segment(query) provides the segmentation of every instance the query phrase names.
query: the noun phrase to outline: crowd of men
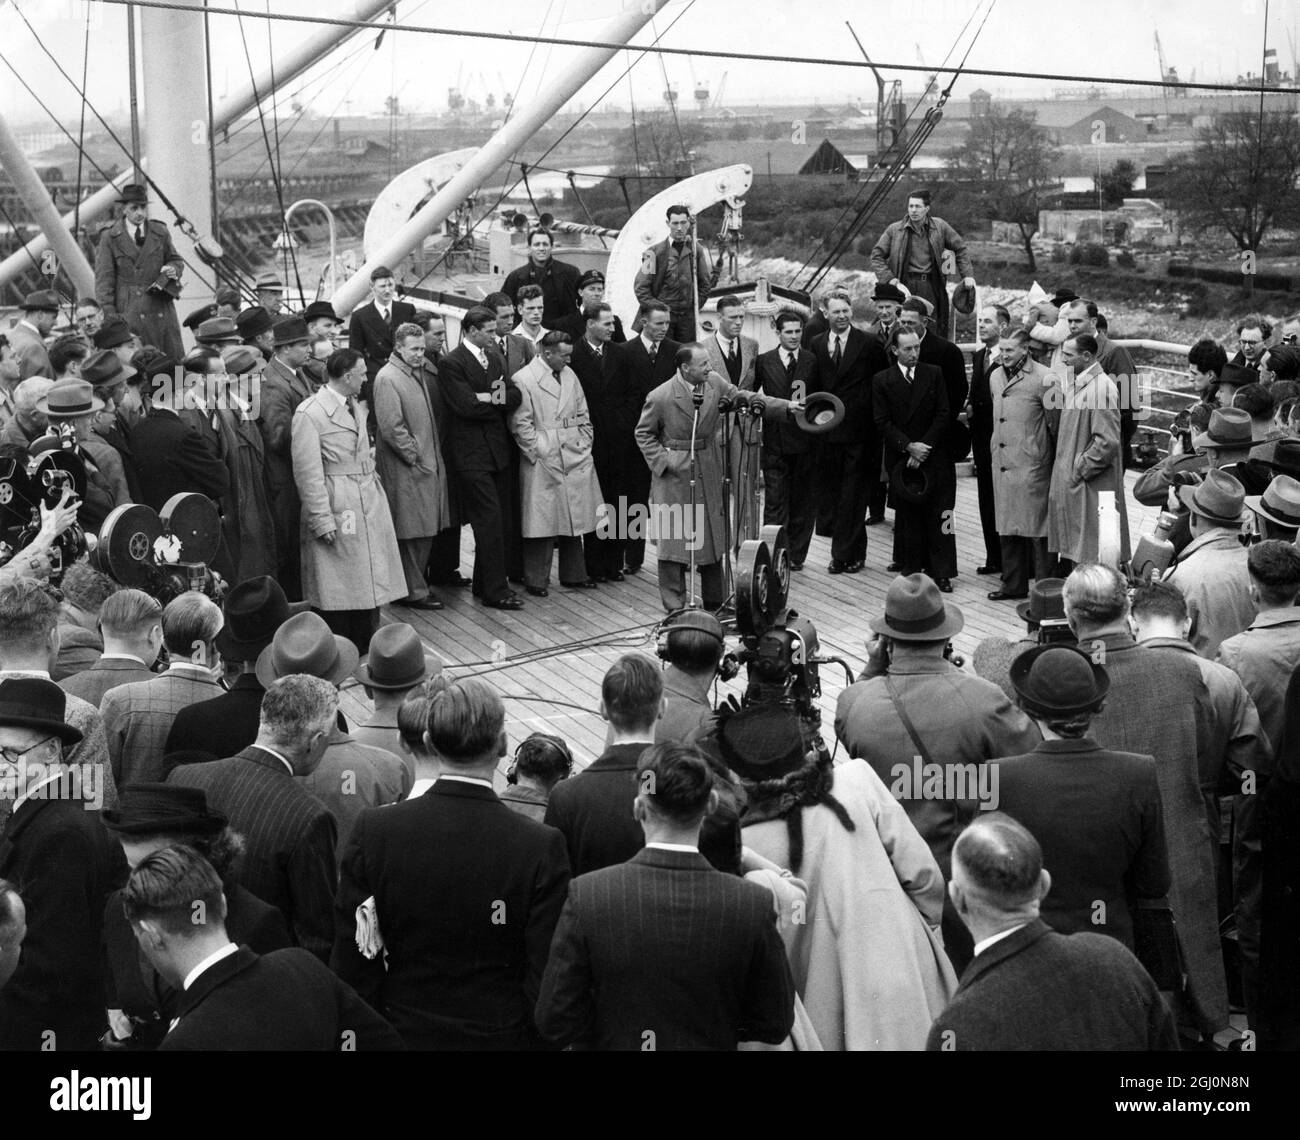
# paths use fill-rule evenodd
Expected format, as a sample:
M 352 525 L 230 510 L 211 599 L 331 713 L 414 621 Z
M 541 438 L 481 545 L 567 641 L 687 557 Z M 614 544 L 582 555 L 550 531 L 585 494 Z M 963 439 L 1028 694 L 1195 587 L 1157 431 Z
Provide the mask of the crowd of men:
M 763 354 L 742 332 L 744 303 L 721 297 L 714 333 L 694 340 L 700 255 L 681 207 L 638 276 L 639 317 L 627 340 L 603 295 L 603 277 L 553 260 L 549 233 L 529 234 L 529 262 L 462 318 L 460 344 L 448 348 L 443 320 L 397 298 L 393 272 L 379 268 L 340 348 L 340 320 L 327 302 L 286 314 L 271 276 L 252 307 L 224 294 L 187 321 L 197 346 L 170 352 L 169 241 L 133 188 L 99 249 L 99 299 L 76 305 L 76 331 L 52 338 L 59 298 L 34 292 L 0 348 L 0 459 L 73 438 L 88 475 L 84 502 L 42 507 L 36 537 L 0 568 L 0 1049 L 1199 1049 L 1299 1046 L 1300 726 L 1300 322 L 1241 321 L 1238 359 L 1206 340 L 1188 354 L 1199 400 L 1174 426 L 1174 446 L 1138 480 L 1137 500 L 1164 507 L 1159 535 L 1129 542 L 1123 475 L 1135 370 L 1094 304 L 1065 290 L 1036 299 L 1018 328 L 1001 307 L 983 309 L 970 382 L 960 350 L 932 327 L 949 249 L 972 287 L 959 235 L 929 213 L 923 193 L 880 241 L 875 324 L 859 329 L 849 295 L 832 289 L 811 322 L 791 308 L 774 317 L 779 347 Z M 812 724 L 778 703 L 713 707 L 725 646 L 721 563 L 732 515 L 721 494 L 759 431 L 766 521 L 786 526 L 793 569 L 802 571 L 814 531 L 831 538 L 831 575 L 864 570 L 868 529 L 894 509 L 891 582 L 860 677 L 837 698 L 834 759 Z M 380 624 L 381 606 L 440 610 L 436 590 L 468 586 L 484 605 L 510 611 L 547 594 L 558 547 L 560 585 L 586 591 L 640 569 L 652 537 L 665 610 L 704 601 L 663 626 L 657 660 L 630 653 L 609 666 L 598 694 L 607 747 L 580 772 L 564 739 L 536 733 L 509 749 L 503 703 L 488 679 L 450 676 L 409 623 Z M 48 588 L 53 543 L 75 518 L 91 531 L 124 502 L 159 508 L 178 492 L 202 493 L 220 507 L 222 600 L 188 590 L 163 603 L 80 560 Z M 949 659 L 965 615 L 951 602 L 957 458 L 973 453 L 992 600 L 1018 600 L 1024 639 L 983 639 L 968 670 Z M 364 692 L 364 724 L 343 716 L 340 689 Z M 473 577 L 459 573 L 462 526 L 474 532 Z M 808 415 L 819 393 L 843 414 Z

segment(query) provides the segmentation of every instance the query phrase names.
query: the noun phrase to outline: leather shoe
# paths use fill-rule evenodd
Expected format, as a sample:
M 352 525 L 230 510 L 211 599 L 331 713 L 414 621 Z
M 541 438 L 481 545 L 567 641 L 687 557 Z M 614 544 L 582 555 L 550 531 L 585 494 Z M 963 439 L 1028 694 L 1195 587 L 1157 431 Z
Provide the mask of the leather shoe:
M 870 515 L 865 521 L 865 525 L 872 526 L 880 524 L 885 521 L 885 515 Z
M 543 587 L 538 587 L 526 584 L 525 588 L 528 594 L 538 597 L 545 597 L 549 596 L 549 592 L 547 588 Z
M 864 562 L 860 561 L 855 561 L 846 564 L 844 567 L 844 572 L 850 574 L 855 574 L 860 572 L 864 567 Z
M 394 605 L 404 608 L 427 611 L 436 611 L 444 609 L 444 603 L 431 596 L 418 599 L 405 598 L 394 601 Z
M 1001 574 L 1003 568 L 998 565 L 988 564 L 976 568 L 977 575 L 992 575 Z
M 895 562 L 891 562 L 886 567 L 887 572 L 896 573 L 901 570 L 901 564 Z
M 1006 600 L 1023 600 L 1028 597 L 1028 593 L 1014 593 L 1000 589 L 987 594 L 989 600 L 999 601 Z
M 624 580 L 625 576 L 623 572 L 616 570 L 611 572 L 610 572 L 605 576 L 608 581 L 613 582 L 619 582 Z
M 587 579 L 582 581 L 572 582 L 560 582 L 561 586 L 571 589 L 593 589 L 597 588 L 597 582 L 591 579 Z
M 936 580 L 936 584 L 939 590 L 944 593 L 953 593 L 953 587 L 949 578 L 941 578 Z
M 793 572 L 802 572 L 804 568 L 804 564 L 801 562 L 791 562 L 790 567 Z
M 625 565 L 623 569 L 623 575 L 634 575 L 640 572 L 641 566 L 639 565 Z
M 494 600 L 485 601 L 485 606 L 496 609 L 513 611 L 524 609 L 524 600 L 516 595 L 512 593 L 501 598 Z
M 828 566 L 828 573 L 834 575 L 844 573 L 848 564 L 839 560 L 832 560 Z
M 472 586 L 472 579 L 462 576 L 458 571 L 452 575 L 442 580 L 435 581 L 431 581 L 430 584 L 442 588 L 460 588 Z

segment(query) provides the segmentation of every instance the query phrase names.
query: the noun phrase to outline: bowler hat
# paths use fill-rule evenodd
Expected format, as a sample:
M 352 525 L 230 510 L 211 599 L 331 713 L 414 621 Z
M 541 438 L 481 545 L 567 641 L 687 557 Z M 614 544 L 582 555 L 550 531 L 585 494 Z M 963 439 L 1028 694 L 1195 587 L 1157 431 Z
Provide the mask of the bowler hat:
M 1213 409 L 1206 432 L 1193 435 L 1194 449 L 1215 448 L 1222 450 L 1247 451 L 1252 447 L 1252 435 L 1251 416 L 1243 409 L 1230 407 Z
M 262 353 L 253 347 L 241 344 L 226 344 L 221 349 L 223 365 L 227 373 L 235 375 L 243 375 L 252 371 L 259 366 L 265 363 Z
M 201 344 L 211 346 L 216 346 L 224 344 L 240 344 L 241 336 L 234 320 L 228 317 L 214 317 L 206 320 L 200 324 L 195 335 L 196 341 Z
M 1010 665 L 1010 680 L 1024 709 L 1034 715 L 1045 717 L 1064 718 L 1096 711 L 1108 693 L 1110 680 L 1106 669 L 1078 647 L 1058 644 L 1038 645 L 1020 654 Z
M 259 335 L 273 328 L 273 319 L 267 310 L 259 305 L 254 305 L 241 311 L 234 320 L 240 335 L 246 340 Z
M 875 632 L 899 640 L 941 640 L 953 636 L 963 628 L 964 619 L 960 610 L 955 604 L 945 602 L 935 582 L 922 572 L 906 576 L 897 576 L 888 588 L 883 617 L 869 619 L 868 625 Z
M 263 290 L 274 290 L 283 291 L 285 285 L 275 272 L 268 272 L 260 275 L 256 278 L 255 288 L 260 291 Z
M 1233 527 L 1240 523 L 1245 503 L 1245 491 L 1243 485 L 1234 476 L 1218 469 L 1210 469 L 1206 474 L 1202 483 L 1180 487 L 1178 493 L 1180 500 L 1195 514 L 1210 522 Z
M 60 302 L 58 294 L 52 290 L 37 290 L 26 295 L 22 305 L 23 311 L 46 311 L 56 313 L 60 312 Z
M 197 329 L 205 322 L 215 317 L 217 313 L 217 302 L 212 302 L 189 313 L 182 322 L 182 326 L 193 330 Z
M 1245 503 L 1255 514 L 1285 528 L 1300 528 L 1300 481 L 1286 474 L 1278 474 L 1271 481 L 1261 496 L 1246 496 Z
M 309 322 L 318 319 L 327 318 L 338 322 L 338 318 L 330 302 L 317 300 L 308 305 L 302 316 L 304 321 Z
M 874 288 L 872 296 L 872 301 L 891 301 L 900 305 L 907 299 L 901 289 L 891 283 L 877 282 Z
M 968 315 L 974 311 L 976 296 L 976 290 L 962 282 L 957 285 L 953 292 L 951 301 L 953 309 L 960 314 Z
M 64 744 L 75 744 L 82 740 L 82 732 L 65 721 L 66 695 L 58 685 L 47 679 L 38 677 L 13 677 L 0 682 L 0 725 L 35 728 L 58 736 Z
M 130 366 L 123 363 L 117 355 L 110 350 L 100 350 L 91 354 L 82 365 L 81 377 L 97 388 L 109 388 L 125 382 L 136 374 L 136 370 Z
M 775 704 L 755 704 L 720 718 L 716 732 L 719 753 L 726 765 L 744 779 L 751 781 L 777 780 L 805 766 L 810 748 L 799 717 L 791 710 Z
M 1017 605 L 1016 610 L 1021 619 L 1028 622 L 1040 623 L 1045 620 L 1059 620 L 1065 617 L 1063 597 L 1064 580 L 1060 578 L 1045 578 L 1034 581 L 1030 588 L 1029 599 Z
M 148 204 L 148 198 L 146 189 L 143 185 L 131 184 L 123 187 L 122 191 L 116 202 L 120 204 Z
M 919 505 L 930 501 L 934 488 L 934 483 L 929 466 L 910 466 L 907 459 L 902 459 L 894 466 L 890 474 L 890 485 L 893 496 L 905 503 Z
M 211 836 L 220 833 L 230 822 L 225 814 L 208 806 L 205 791 L 200 788 L 157 782 L 140 782 L 129 785 L 122 790 L 117 808 L 103 811 L 101 817 L 106 828 L 121 835 Z
M 290 604 L 278 582 L 266 575 L 244 580 L 231 588 L 223 603 L 224 623 L 216 638 L 216 645 L 223 659 L 235 661 L 253 661 L 272 641 L 278 629 L 293 615 L 307 610 L 308 603 Z
M 256 676 L 266 689 L 281 677 L 296 674 L 305 674 L 321 678 L 337 685 L 355 669 L 360 653 L 349 639 L 332 633 L 322 617 L 312 612 L 303 612 L 288 618 L 276 631 L 271 642 L 257 657 Z
M 605 285 L 605 275 L 600 271 L 596 269 L 587 269 L 580 277 L 578 283 L 579 290 L 586 288 L 589 285 L 597 283 Z
M 375 632 L 370 641 L 368 654 L 362 658 L 353 675 L 360 683 L 373 689 L 386 690 L 402 690 L 411 688 L 443 670 L 442 661 L 425 651 L 419 636 L 411 626 L 405 623 L 397 622 L 382 627 Z
M 279 347 L 306 342 L 310 337 L 304 318 L 296 316 L 285 316 L 274 322 L 273 326 L 275 347 Z
M 92 339 L 94 346 L 99 349 L 110 349 L 130 342 L 134 335 L 125 319 L 120 317 L 111 317 L 105 320 Z
M 92 383 L 74 376 L 67 376 L 56 381 L 45 396 L 37 402 L 37 409 L 51 419 L 72 419 L 102 410 L 105 406 L 102 400 L 94 396 Z
M 1067 287 L 1063 287 L 1057 289 L 1050 299 L 1052 305 L 1059 309 L 1065 304 L 1079 299 L 1078 293 Z

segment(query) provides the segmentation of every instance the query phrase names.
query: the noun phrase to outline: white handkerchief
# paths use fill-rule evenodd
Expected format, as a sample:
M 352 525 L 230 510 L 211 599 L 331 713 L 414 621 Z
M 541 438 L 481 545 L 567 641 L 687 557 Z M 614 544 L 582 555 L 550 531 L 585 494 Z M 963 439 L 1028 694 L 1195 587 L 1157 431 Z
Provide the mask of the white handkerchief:
M 365 958 L 374 960 L 384 948 L 384 941 L 380 931 L 375 899 L 373 895 L 362 902 L 356 909 L 356 944 L 359 951 Z

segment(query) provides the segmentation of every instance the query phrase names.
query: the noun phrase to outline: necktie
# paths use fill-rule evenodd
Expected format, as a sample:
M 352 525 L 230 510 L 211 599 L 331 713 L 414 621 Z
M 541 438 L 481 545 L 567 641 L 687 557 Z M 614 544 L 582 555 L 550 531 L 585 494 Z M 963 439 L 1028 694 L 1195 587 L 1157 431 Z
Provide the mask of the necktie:
M 649 359 L 652 365 L 656 359 L 658 344 L 652 344 L 649 348 Z
M 729 361 L 733 363 L 736 361 L 736 342 L 733 340 L 729 342 L 729 348 L 728 357 Z
M 553 377 L 557 385 L 561 384 L 561 379 L 562 375 L 561 371 L 552 370 Z
M 499 347 L 503 357 L 506 357 L 507 353 L 507 345 L 505 336 L 501 336 L 498 340 Z
M 912 370 L 909 368 L 904 368 L 904 375 L 906 380 L 910 385 L 913 381 Z
M 355 421 L 357 409 L 355 399 L 350 396 L 346 398 L 346 407 L 350 417 Z
M 684 241 L 672 241 L 672 247 L 676 253 L 680 256 L 684 248 Z
M 386 324 L 388 324 L 390 319 L 390 310 L 386 309 L 381 309 L 380 313 L 382 321 Z
M 788 377 L 793 375 L 797 362 L 796 356 L 792 353 L 787 355 L 785 370 Z
M 145 242 L 145 235 L 143 225 L 137 225 L 135 232 L 135 242 L 138 247 L 142 247 Z
M 832 360 L 837 369 L 840 364 L 842 357 L 842 349 L 840 336 L 834 336 L 834 347 L 832 356 Z

